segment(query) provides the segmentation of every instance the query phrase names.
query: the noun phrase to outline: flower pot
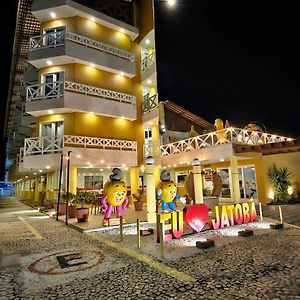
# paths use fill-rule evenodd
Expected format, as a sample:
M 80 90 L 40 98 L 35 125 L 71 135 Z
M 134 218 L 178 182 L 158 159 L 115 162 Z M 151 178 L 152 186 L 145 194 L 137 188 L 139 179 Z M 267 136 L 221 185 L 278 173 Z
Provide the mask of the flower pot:
M 77 208 L 76 212 L 77 214 L 77 218 L 78 222 L 86 222 L 88 221 L 89 213 L 89 208 Z
M 134 204 L 135 210 L 138 211 L 143 211 L 143 202 L 141 201 L 135 201 Z
M 72 206 L 68 206 L 68 217 L 71 218 L 75 218 L 76 216 L 76 206 L 74 205 L 70 205 Z
M 59 206 L 58 215 L 65 215 L 66 213 L 66 204 L 64 203 L 60 203 Z M 54 207 L 56 213 L 57 210 L 57 203 L 54 203 Z

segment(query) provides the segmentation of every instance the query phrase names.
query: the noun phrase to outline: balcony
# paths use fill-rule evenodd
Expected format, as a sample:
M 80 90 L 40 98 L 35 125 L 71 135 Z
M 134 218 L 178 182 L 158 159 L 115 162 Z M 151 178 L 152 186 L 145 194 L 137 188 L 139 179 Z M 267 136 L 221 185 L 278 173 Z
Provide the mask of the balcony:
M 71 18 L 75 16 L 78 16 L 85 19 L 89 19 L 93 18 L 93 22 L 100 24 L 104 26 L 112 29 L 116 31 L 122 32 L 129 36 L 133 42 L 139 35 L 139 30 L 135 27 L 117 19 L 116 19 L 82 4 L 78 3 L 78 1 L 66 0 L 53 0 L 49 1 L 41 0 L 35 0 L 32 2 L 31 11 L 35 18 L 42 23 L 52 20 L 51 12 L 55 13 L 57 19 L 67 18 Z
M 176 162 L 191 162 L 196 156 L 207 163 L 223 160 L 233 154 L 234 152 L 233 144 L 248 145 L 263 145 L 281 142 L 291 141 L 293 139 L 272 134 L 230 127 L 225 129 L 186 139 L 176 142 L 167 144 L 160 146 L 160 155 L 162 159 L 162 163 L 165 165 L 172 165 Z M 144 153 L 149 153 L 149 149 L 145 148 Z
M 141 66 L 141 77 L 142 81 L 146 80 L 146 78 L 148 78 L 156 72 L 156 54 L 157 53 L 153 52 L 152 53 L 146 56 L 142 59 Z
M 131 78 L 135 76 L 135 57 L 133 53 L 112 46 L 68 31 L 63 29 L 59 31 L 48 33 L 30 38 L 29 45 L 29 51 L 28 58 L 29 62 L 37 68 L 47 67 L 47 60 L 51 59 L 54 65 L 68 64 L 72 63 L 89 64 L 93 63 L 96 67 L 105 71 L 116 73 L 123 72 L 125 77 L 126 76 Z
M 158 99 L 157 94 L 150 96 L 148 93 L 146 96 L 145 94 L 143 101 L 141 105 L 142 107 L 142 120 L 143 122 L 147 122 L 152 120 L 158 117 L 158 108 L 157 110 L 158 104 Z
M 65 135 L 63 136 L 52 136 L 46 137 L 26 138 L 24 142 L 24 151 L 23 160 L 24 168 L 43 169 L 47 165 L 51 166 L 51 168 L 55 168 L 59 167 L 60 161 L 60 154 L 72 151 L 71 164 L 79 166 L 87 166 L 87 160 L 90 165 L 98 166 L 102 164 L 113 166 L 120 166 L 125 163 L 128 166 L 132 166 L 137 164 L 137 141 L 119 140 L 93 137 Z
M 53 110 L 54 113 L 75 112 L 75 111 L 84 112 L 95 112 L 93 113 L 113 117 L 122 117 L 131 120 L 136 120 L 136 100 L 135 96 L 110 90 L 100 88 L 68 81 L 60 81 L 62 82 L 44 83 L 45 84 L 32 85 L 27 87 L 25 112 L 35 116 L 45 115 L 48 114 L 48 110 Z

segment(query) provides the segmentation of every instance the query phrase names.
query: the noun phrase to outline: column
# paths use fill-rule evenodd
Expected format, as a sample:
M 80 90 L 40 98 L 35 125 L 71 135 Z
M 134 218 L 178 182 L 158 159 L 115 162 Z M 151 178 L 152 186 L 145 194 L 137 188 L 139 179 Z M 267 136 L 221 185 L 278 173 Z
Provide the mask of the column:
M 34 201 L 38 203 L 39 199 L 39 177 L 36 177 L 35 180 L 34 196 Z
M 201 168 L 199 159 L 195 158 L 192 163 L 193 167 L 193 171 L 192 169 L 193 175 L 194 188 L 195 196 L 195 204 L 200 204 L 204 203 L 203 198 L 203 189 L 201 172 Z
M 132 196 L 133 194 L 137 194 L 137 192 L 139 188 L 139 168 L 137 167 L 133 167 L 129 169 L 130 180 L 131 192 L 131 196 L 129 200 L 131 205 L 134 201 L 134 200 Z
M 231 178 L 231 196 L 233 200 L 235 203 L 239 203 L 240 201 L 240 192 L 239 179 L 238 168 L 237 157 L 233 155 L 231 156 L 230 157 Z
M 77 189 L 77 167 L 72 165 L 71 164 L 69 171 L 69 192 L 76 195 Z M 66 189 L 67 191 L 67 186 Z
M 156 222 L 156 199 L 155 184 L 154 167 L 153 162 L 154 164 L 154 158 L 150 156 L 146 158 L 146 184 L 147 212 L 147 222 L 151 224 L 155 224 Z

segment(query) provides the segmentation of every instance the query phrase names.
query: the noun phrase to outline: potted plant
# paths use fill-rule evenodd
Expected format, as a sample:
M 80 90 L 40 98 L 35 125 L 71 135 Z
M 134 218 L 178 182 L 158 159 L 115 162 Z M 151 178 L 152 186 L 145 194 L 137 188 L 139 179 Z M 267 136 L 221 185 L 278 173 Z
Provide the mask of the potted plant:
M 142 211 L 143 209 L 143 200 L 142 202 L 144 194 L 144 193 L 143 189 L 139 189 L 137 194 L 133 194 L 132 196 L 135 200 L 134 202 L 134 206 L 136 211 Z
M 63 198 L 62 195 L 59 202 L 58 215 L 65 215 L 66 213 L 66 198 Z M 57 213 L 57 208 L 58 202 L 57 200 L 54 204 L 55 213 L 56 211 Z
M 94 194 L 90 192 L 82 191 L 84 192 L 78 192 L 73 201 L 73 203 L 80 206 L 76 210 L 76 214 L 78 222 L 84 222 L 88 221 L 89 213 L 89 207 L 86 207 L 91 204 L 93 200 Z
M 273 166 L 267 169 L 267 178 L 271 185 L 274 190 L 274 198 L 275 202 L 287 202 L 289 198 L 288 189 L 291 184 L 291 174 L 286 167 L 277 167 L 274 163 Z
M 68 199 L 68 217 L 71 218 L 75 218 L 76 216 L 76 206 L 74 202 L 74 200 L 76 196 L 75 194 L 71 193 L 68 194 L 68 198 L 67 195 L 67 193 L 63 193 L 61 197 L 65 204 L 67 201 L 67 197 Z

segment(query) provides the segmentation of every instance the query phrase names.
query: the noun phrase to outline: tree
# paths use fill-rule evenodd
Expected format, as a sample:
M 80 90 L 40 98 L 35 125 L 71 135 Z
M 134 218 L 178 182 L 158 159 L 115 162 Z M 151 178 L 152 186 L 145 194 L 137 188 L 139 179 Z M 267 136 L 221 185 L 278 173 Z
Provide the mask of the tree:
M 267 174 L 268 180 L 273 188 L 274 190 L 274 200 L 277 201 L 287 201 L 289 197 L 288 192 L 288 188 L 291 184 L 291 177 L 292 173 L 288 171 L 287 167 L 277 167 L 274 163 L 273 166 L 269 168 L 268 167 Z

